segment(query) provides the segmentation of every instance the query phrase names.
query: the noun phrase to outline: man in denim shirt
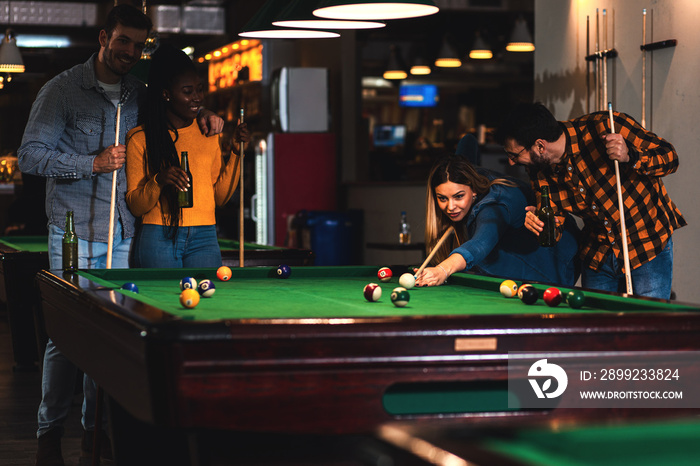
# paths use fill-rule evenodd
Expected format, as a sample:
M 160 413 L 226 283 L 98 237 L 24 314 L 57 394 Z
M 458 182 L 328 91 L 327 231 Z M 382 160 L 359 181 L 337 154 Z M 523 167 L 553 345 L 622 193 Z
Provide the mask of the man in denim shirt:
M 18 151 L 19 165 L 22 172 L 46 177 L 46 209 L 49 231 L 49 259 L 51 268 L 62 268 L 62 240 L 66 211 L 73 211 L 75 228 L 79 241 L 79 268 L 104 268 L 106 264 L 111 197 L 112 171 L 117 173 L 116 207 L 113 237 L 112 267 L 127 268 L 132 237 L 135 233 L 135 221 L 126 204 L 125 147 L 123 143 L 126 133 L 139 123 L 139 106 L 145 96 L 145 86 L 136 78 L 128 74 L 140 58 L 152 24 L 150 19 L 138 9 L 129 5 L 119 5 L 111 10 L 99 35 L 100 50 L 87 61 L 64 72 L 49 81 L 40 91 L 32 107 L 21 146 Z M 42 399 L 38 414 L 38 439 L 37 466 L 64 464 L 61 451 L 63 424 L 70 410 L 77 370 L 49 340 L 45 351 L 42 384 Z M 94 428 L 95 384 L 85 376 L 83 383 L 85 398 L 82 409 L 84 430 L 82 460 L 90 458 Z M 200 127 L 210 135 L 221 131 L 224 121 L 210 112 L 200 112 Z M 115 145 L 117 106 L 120 102 L 121 106 L 119 145 Z M 111 457 L 108 439 L 102 437 L 103 457 Z

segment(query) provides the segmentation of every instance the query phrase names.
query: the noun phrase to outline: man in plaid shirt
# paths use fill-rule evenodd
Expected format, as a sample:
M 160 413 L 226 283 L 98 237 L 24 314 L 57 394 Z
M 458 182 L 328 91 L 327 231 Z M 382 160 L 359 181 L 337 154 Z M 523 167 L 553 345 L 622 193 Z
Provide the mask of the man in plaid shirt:
M 588 288 L 619 292 L 625 291 L 625 275 L 614 159 L 619 162 L 620 178 L 633 290 L 636 295 L 670 299 L 673 263 L 672 232 L 687 223 L 668 195 L 661 178 L 676 171 L 679 164 L 677 153 L 670 143 L 643 128 L 630 115 L 614 113 L 615 133 L 610 132 L 609 112 L 597 112 L 559 123 L 543 104 L 519 104 L 507 117 L 499 131 L 499 136 L 511 164 L 525 165 L 536 193 L 543 186 L 549 186 L 551 200 L 557 213 L 557 237 L 560 237 L 564 214 L 569 212 L 581 218 L 584 225 L 580 240 L 580 253 L 583 268 L 582 285 Z M 524 225 L 536 234 L 542 231 L 543 223 L 537 219 L 531 205 Z

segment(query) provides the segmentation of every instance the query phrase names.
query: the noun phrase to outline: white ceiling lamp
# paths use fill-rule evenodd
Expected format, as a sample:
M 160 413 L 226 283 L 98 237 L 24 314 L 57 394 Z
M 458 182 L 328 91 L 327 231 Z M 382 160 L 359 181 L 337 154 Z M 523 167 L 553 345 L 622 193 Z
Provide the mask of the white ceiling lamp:
M 370 21 L 342 20 L 322 18 L 313 15 L 314 10 L 319 2 L 315 0 L 296 0 L 291 2 L 282 10 L 272 22 L 274 26 L 282 27 L 299 28 L 341 30 L 366 29 L 376 29 L 385 27 L 386 23 L 379 21 Z
M 346 20 L 383 20 L 412 18 L 426 16 L 437 13 L 439 9 L 433 0 L 399 0 L 393 1 L 387 0 L 383 1 L 359 0 L 322 0 L 318 2 L 318 7 L 312 12 L 317 17 Z
M 308 39 L 333 38 L 341 36 L 336 32 L 317 29 L 303 29 L 274 26 L 272 22 L 277 16 L 289 3 L 285 0 L 268 0 L 243 28 L 239 35 L 241 37 L 261 39 Z

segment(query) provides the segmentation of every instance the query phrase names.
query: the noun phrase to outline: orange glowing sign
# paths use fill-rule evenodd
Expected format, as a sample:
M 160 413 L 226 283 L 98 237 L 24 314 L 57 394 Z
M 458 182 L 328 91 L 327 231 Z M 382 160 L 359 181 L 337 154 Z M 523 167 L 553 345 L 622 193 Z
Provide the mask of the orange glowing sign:
M 258 40 L 242 40 L 229 44 L 207 54 L 204 59 L 209 60 L 208 75 L 209 91 L 211 92 L 232 87 L 243 81 L 262 81 L 262 59 L 263 44 Z

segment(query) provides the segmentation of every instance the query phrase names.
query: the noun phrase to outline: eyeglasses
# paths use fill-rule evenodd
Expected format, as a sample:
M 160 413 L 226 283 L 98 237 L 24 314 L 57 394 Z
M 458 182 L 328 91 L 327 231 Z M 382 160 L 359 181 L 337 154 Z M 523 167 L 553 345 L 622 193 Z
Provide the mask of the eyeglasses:
M 526 150 L 526 149 L 524 146 L 518 153 L 510 152 L 504 149 L 505 152 L 510 161 L 516 161 L 522 152 Z

